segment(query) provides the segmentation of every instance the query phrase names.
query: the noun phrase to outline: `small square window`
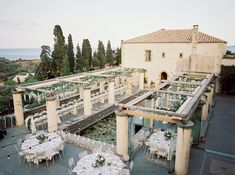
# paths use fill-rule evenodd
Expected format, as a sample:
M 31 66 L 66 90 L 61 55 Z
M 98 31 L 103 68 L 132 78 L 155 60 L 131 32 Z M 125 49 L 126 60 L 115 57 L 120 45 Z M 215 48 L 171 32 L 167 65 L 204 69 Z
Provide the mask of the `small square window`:
M 151 50 L 145 50 L 145 61 L 151 61 Z
M 165 58 L 165 52 L 162 52 L 162 58 Z
M 179 56 L 181 58 L 183 58 L 183 53 L 180 53 Z

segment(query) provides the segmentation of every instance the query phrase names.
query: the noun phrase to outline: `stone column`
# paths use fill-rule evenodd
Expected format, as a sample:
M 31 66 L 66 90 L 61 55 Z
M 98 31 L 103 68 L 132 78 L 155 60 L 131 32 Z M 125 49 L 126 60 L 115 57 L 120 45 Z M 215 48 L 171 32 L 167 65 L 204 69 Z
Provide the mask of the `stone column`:
M 57 108 L 61 107 L 60 106 L 60 102 L 59 95 L 57 95 L 56 98 Z
M 108 84 L 108 103 L 110 104 L 114 104 L 115 102 L 115 98 L 114 85 L 114 81 L 112 80 L 110 80 Z
M 129 77 L 126 77 L 125 87 L 126 95 L 127 96 L 131 96 L 132 94 L 132 90 L 131 77 L 127 76 Z
M 104 85 L 105 83 L 105 81 L 101 81 L 99 84 L 99 88 L 101 93 L 105 91 Z
M 84 92 L 82 91 L 84 91 L 84 87 L 83 86 L 79 87 L 80 100 L 81 99 L 83 99 Z
M 143 90 L 144 88 L 144 72 L 139 72 L 139 90 Z
M 92 110 L 91 95 L 91 88 L 89 87 L 84 87 L 83 93 L 84 101 L 84 115 L 87 116 L 91 115 L 92 114 Z
M 124 111 L 118 112 L 116 110 L 116 129 L 117 127 L 116 134 L 116 151 L 118 155 L 121 155 L 128 154 L 128 117 L 127 113 L 123 112 Z
M 119 77 L 115 77 L 114 82 L 115 80 L 115 86 L 118 86 L 120 84 L 120 80 Z
M 191 144 L 190 146 L 192 130 L 193 125 L 194 125 L 192 121 L 189 121 L 185 124 L 178 123 L 177 126 L 177 138 L 176 153 L 175 170 L 175 174 L 178 175 L 187 175 L 188 170 L 189 158 L 190 150 Z
M 105 91 L 105 87 L 104 89 L 105 81 L 101 81 L 99 84 L 100 93 L 106 92 Z M 102 97 L 101 99 L 101 103 L 104 103 L 105 101 L 105 97 Z
M 207 97 L 203 97 L 203 101 L 205 102 L 203 106 L 202 107 L 202 115 L 201 120 L 208 120 L 208 117 L 209 103 L 207 98 L 209 97 L 205 98 Z
M 58 115 L 56 110 L 57 106 L 57 103 L 56 96 L 48 96 L 50 97 L 46 97 L 46 108 L 47 112 L 48 126 L 48 132 L 53 132 L 58 130 L 57 122 L 58 120 Z
M 22 96 L 22 92 L 13 91 L 12 93 L 13 95 L 14 111 L 16 119 L 16 122 L 17 126 L 21 126 L 24 125 L 24 113 L 23 109 Z

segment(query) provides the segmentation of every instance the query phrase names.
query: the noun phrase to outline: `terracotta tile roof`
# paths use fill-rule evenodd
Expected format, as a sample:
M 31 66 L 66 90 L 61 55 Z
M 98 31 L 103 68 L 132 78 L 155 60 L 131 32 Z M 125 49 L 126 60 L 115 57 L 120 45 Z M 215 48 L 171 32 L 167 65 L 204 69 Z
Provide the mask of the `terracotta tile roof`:
M 138 37 L 124 41 L 122 42 L 127 43 L 188 43 L 192 42 L 192 36 L 194 29 L 181 29 L 179 30 L 161 30 L 151 33 Z M 227 42 L 217 38 L 204 33 L 198 31 L 198 43 L 227 43 Z

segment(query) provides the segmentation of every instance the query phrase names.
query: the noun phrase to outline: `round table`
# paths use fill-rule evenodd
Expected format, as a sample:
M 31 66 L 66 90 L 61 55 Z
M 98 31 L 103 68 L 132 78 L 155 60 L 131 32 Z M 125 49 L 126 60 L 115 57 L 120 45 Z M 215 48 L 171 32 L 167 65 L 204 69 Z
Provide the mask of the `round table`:
M 118 156 L 112 154 L 106 153 L 92 153 L 94 154 L 90 154 L 84 157 L 78 161 L 76 166 L 73 170 L 73 172 L 79 175 L 117 175 L 121 173 L 122 169 L 126 166 L 121 160 Z M 94 167 L 95 163 L 96 163 L 96 159 L 98 155 L 104 156 L 105 162 L 103 166 Z
M 27 161 L 31 161 L 35 163 L 38 163 L 39 160 L 46 159 L 51 159 L 54 155 L 58 154 L 61 149 L 62 151 L 64 147 L 64 143 L 62 139 L 58 134 L 54 133 L 47 133 L 43 132 L 45 133 L 36 133 L 36 135 L 33 135 L 24 141 L 21 146 L 21 151 L 25 156 L 27 160 Z M 38 139 L 37 138 L 37 137 L 42 134 L 48 137 L 44 142 L 40 144 Z
M 146 141 L 146 145 L 150 147 L 151 148 L 156 151 L 156 153 L 160 150 L 165 150 L 165 151 L 167 155 L 167 160 L 171 160 L 172 157 L 175 149 L 176 149 L 176 140 L 172 135 L 172 138 L 170 139 L 166 139 L 166 137 L 164 135 L 166 131 L 157 131 L 156 133 L 152 134 L 148 140 Z

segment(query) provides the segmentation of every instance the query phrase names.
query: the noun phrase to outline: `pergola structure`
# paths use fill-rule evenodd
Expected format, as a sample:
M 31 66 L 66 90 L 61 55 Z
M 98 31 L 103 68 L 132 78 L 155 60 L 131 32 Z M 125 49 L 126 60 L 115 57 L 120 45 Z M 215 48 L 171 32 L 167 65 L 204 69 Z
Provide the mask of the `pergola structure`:
M 13 94 L 14 107 L 17 125 L 20 126 L 24 124 L 24 113 L 22 99 L 22 92 L 29 90 L 37 91 L 45 95 L 48 131 L 53 132 L 58 130 L 58 108 L 60 105 L 60 100 L 64 98 L 70 98 L 71 95 L 79 95 L 79 103 L 75 105 L 83 105 L 84 115 L 88 118 L 92 113 L 92 101 L 99 99 L 103 102 L 104 96 L 108 96 L 108 103 L 111 105 L 115 104 L 117 106 L 116 117 L 117 130 L 116 141 L 116 152 L 120 155 L 128 154 L 128 116 L 134 116 L 149 119 L 152 127 L 154 121 L 162 121 L 177 124 L 177 138 L 176 155 L 175 170 L 177 175 L 182 175 L 187 174 L 190 148 L 190 144 L 193 122 L 190 120 L 199 105 L 203 103 L 201 120 L 206 121 L 208 117 L 208 110 L 212 104 L 214 89 L 213 79 L 215 74 L 200 73 L 192 72 L 178 74 L 169 80 L 165 80 L 156 89 L 144 89 L 144 70 L 140 69 L 116 68 L 111 69 L 107 69 L 62 77 L 54 79 L 31 84 L 22 85 L 17 87 Z M 142 94 L 134 99 L 124 104 L 120 103 L 115 103 L 115 92 L 120 89 L 124 89 L 126 98 L 132 95 L 132 89 L 133 83 L 137 85 Z M 144 103 L 145 100 L 151 101 L 148 104 Z M 98 89 L 99 93 L 91 93 Z
M 163 81 L 163 83 L 155 89 L 146 90 L 142 95 L 131 101 L 125 104 L 116 103 L 118 109 L 116 113 L 117 129 L 117 144 L 116 146 L 118 154 L 123 155 L 128 153 L 128 116 L 135 116 L 152 120 L 157 121 L 162 121 L 177 124 L 177 139 L 176 152 L 175 171 L 177 175 L 187 175 L 189 157 L 190 149 L 191 143 L 190 145 L 193 123 L 190 119 L 191 119 L 195 111 L 199 105 L 199 103 L 203 104 L 201 120 L 207 120 L 208 116 L 208 108 L 212 104 L 214 89 L 213 78 L 214 80 L 214 74 L 198 73 L 194 73 L 182 73 L 175 76 L 172 79 Z M 143 101 L 147 99 L 151 101 L 149 106 L 144 105 Z
M 29 94 L 35 98 L 42 99 L 46 101 L 46 108 L 48 127 L 48 131 L 53 131 L 57 130 L 57 125 L 60 103 L 60 101 L 66 98 L 70 98 L 74 96 L 79 96 L 79 102 L 73 105 L 76 110 L 77 106 L 82 105 L 84 110 L 84 115 L 88 117 L 92 114 L 92 101 L 99 99 L 104 102 L 104 97 L 108 96 L 108 103 L 111 105 L 115 103 L 115 95 L 116 91 L 126 91 L 126 96 L 130 96 L 132 93 L 132 84 L 136 83 L 141 90 L 144 86 L 144 72 L 140 69 L 124 68 L 116 67 L 118 68 L 107 69 L 103 69 L 98 71 L 94 71 L 88 72 L 67 76 L 57 78 L 49 80 L 28 84 L 18 86 L 13 93 L 14 109 L 16 118 L 16 122 L 18 126 L 24 125 L 24 112 L 22 94 L 29 91 Z M 98 93 L 93 93 L 93 91 L 98 91 Z M 36 92 L 36 95 L 31 92 Z

